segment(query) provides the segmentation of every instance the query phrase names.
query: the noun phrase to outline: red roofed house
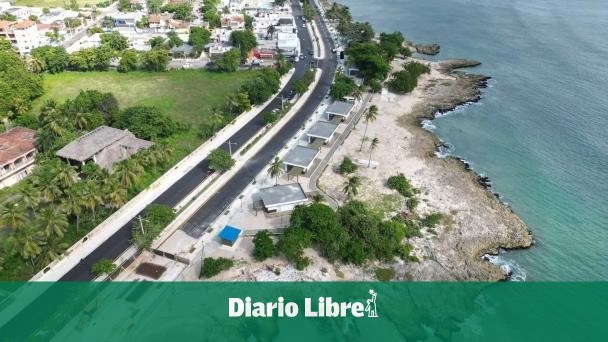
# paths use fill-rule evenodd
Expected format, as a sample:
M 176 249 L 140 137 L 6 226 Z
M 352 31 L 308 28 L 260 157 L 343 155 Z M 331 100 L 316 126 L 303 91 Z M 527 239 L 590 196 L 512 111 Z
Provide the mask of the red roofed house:
M 20 127 L 16 127 L 0 135 L 0 188 L 10 186 L 18 182 L 29 174 L 34 166 L 34 156 L 37 151 L 35 146 L 36 138 L 36 131 L 26 128 Z

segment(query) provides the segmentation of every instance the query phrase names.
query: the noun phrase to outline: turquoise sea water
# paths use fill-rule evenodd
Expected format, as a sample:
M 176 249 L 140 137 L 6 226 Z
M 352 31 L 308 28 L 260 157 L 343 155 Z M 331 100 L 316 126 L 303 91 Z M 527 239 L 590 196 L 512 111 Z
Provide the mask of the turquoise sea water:
M 435 42 L 441 45 L 440 59 L 456 57 L 480 60 L 484 65 L 473 70 L 493 77 L 481 103 L 467 107 L 435 120 L 436 135 L 454 146 L 451 153 L 468 160 L 476 171 L 488 175 L 493 182 L 494 191 L 498 191 L 532 230 L 536 243 L 532 249 L 505 253 L 501 258 L 521 267 L 528 280 L 608 280 L 608 2 L 604 0 L 424 0 L 342 0 L 349 6 L 356 20 L 370 21 L 378 31 L 402 31 L 411 41 L 428 43 Z

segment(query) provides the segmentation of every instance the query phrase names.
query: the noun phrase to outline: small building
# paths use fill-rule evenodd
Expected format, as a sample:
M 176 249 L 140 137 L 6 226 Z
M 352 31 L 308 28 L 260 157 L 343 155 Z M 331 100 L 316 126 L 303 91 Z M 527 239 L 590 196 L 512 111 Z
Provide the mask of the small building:
M 10 186 L 18 182 L 30 173 L 34 166 L 36 149 L 35 145 L 36 139 L 36 131 L 22 127 L 15 127 L 0 135 L 0 188 Z
M 222 14 L 221 19 L 221 27 L 225 29 L 235 30 L 244 29 L 245 27 L 245 19 L 243 14 L 239 13 L 230 13 L 228 14 Z
M 141 12 L 134 12 L 124 13 L 120 12 L 114 15 L 113 16 L 114 22 L 116 27 L 132 27 L 132 28 L 136 27 L 137 22 L 141 20 L 144 16 L 145 15 Z
M 333 121 L 338 116 L 341 122 L 346 119 L 350 114 L 354 106 L 354 103 L 350 102 L 339 101 L 335 101 L 326 108 L 325 113 L 328 121 Z
M 281 17 L 283 18 L 279 18 L 277 25 L 275 27 L 276 31 L 279 32 L 289 33 L 293 33 L 294 31 L 295 26 L 293 17 Z
M 313 148 L 298 145 L 293 148 L 287 153 L 283 159 L 283 163 L 285 167 L 286 172 L 292 175 L 297 175 L 305 173 L 311 168 L 313 164 L 315 159 L 321 151 L 317 148 Z
M 317 121 L 310 129 L 306 134 L 308 137 L 308 143 L 315 147 L 325 144 L 331 141 L 339 125 L 338 124 L 324 121 Z
M 148 18 L 149 27 L 157 31 L 161 31 L 166 29 L 168 25 L 168 23 L 171 18 L 171 17 L 167 15 L 163 15 L 151 14 Z
M 176 46 L 170 49 L 169 52 L 170 56 L 171 56 L 175 58 L 187 58 L 191 56 L 193 49 L 192 45 L 187 44 L 183 44 L 180 46 Z
M 122 130 L 106 126 L 101 126 L 87 133 L 76 140 L 71 142 L 56 152 L 56 156 L 66 159 L 79 165 L 83 165 L 90 160 L 111 172 L 114 164 L 128 158 L 142 149 L 146 149 L 152 146 L 154 143 L 135 137 L 135 135 L 127 130 Z
M 291 33 L 279 32 L 277 36 L 277 48 L 283 55 L 287 57 L 291 57 L 299 55 L 301 50 L 300 41 L 296 33 Z
M 294 184 L 281 185 L 260 189 L 259 194 L 265 210 L 269 213 L 291 211 L 298 205 L 306 203 L 308 199 L 304 191 L 299 183 L 292 183 Z
M 228 225 L 226 225 L 219 234 L 222 244 L 229 246 L 233 246 L 237 242 L 238 238 L 241 234 L 242 230 Z

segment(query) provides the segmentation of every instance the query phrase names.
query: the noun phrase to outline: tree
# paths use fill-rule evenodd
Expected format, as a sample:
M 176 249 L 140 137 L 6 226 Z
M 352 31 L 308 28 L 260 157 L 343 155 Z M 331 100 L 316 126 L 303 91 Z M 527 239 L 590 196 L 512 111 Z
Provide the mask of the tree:
M 133 227 L 133 242 L 141 248 L 150 248 L 156 238 L 166 227 L 170 223 L 175 219 L 176 215 L 172 208 L 166 205 L 156 204 L 151 204 L 146 208 L 144 216 L 139 222 L 139 224 Z
M 152 49 L 156 48 L 160 48 L 164 46 L 166 40 L 167 39 L 161 36 L 155 36 L 148 41 L 148 46 L 149 44 Z
M 61 161 L 59 161 L 54 165 L 53 170 L 55 174 L 54 182 L 62 189 L 67 189 L 71 187 L 75 184 L 78 179 L 78 176 L 74 168 L 70 165 Z
M 250 16 L 246 14 L 244 16 L 244 21 L 245 21 L 244 25 L 246 30 L 252 31 L 253 29 L 253 17 Z
M 65 195 L 62 202 L 62 206 L 65 211 L 71 215 L 74 215 L 76 218 L 76 232 L 80 231 L 79 230 L 80 223 L 80 219 L 83 210 L 85 198 L 84 199 L 85 186 L 85 182 L 81 182 L 76 185 L 66 190 Z
M 30 182 L 25 182 L 18 190 L 17 195 L 18 193 L 18 199 L 19 203 L 28 208 L 35 214 L 35 209 L 40 202 L 40 194 L 38 189 L 34 188 Z
M 130 158 L 114 165 L 115 176 L 120 184 L 123 188 L 128 189 L 134 186 L 145 172 L 144 169 L 136 158 Z
M 215 70 L 222 72 L 234 72 L 239 68 L 241 58 L 239 50 L 235 49 L 231 49 L 220 56 L 213 56 L 212 59 L 215 65 Z
M 335 79 L 334 83 L 331 85 L 329 94 L 331 98 L 335 101 L 341 100 L 345 97 L 353 93 L 358 87 L 353 79 L 342 74 L 338 74 Z
M 84 207 L 90 210 L 93 216 L 93 220 L 96 221 L 96 208 L 103 203 L 103 199 L 101 195 L 101 190 L 98 185 L 95 181 L 90 180 L 85 183 L 83 201 L 82 203 Z
M 311 231 L 301 228 L 290 228 L 292 227 L 286 229 L 284 233 L 280 238 L 277 244 L 277 249 L 286 257 L 288 261 L 293 262 L 298 270 L 304 269 L 310 262 L 308 258 L 303 256 L 303 249 L 311 246 L 312 244 L 313 233 Z
M 148 3 L 148 9 L 149 13 L 154 14 L 158 14 L 161 12 L 162 2 L 164 1 L 160 0 L 148 0 L 147 5 Z
M 271 164 L 267 172 L 270 176 L 275 178 L 276 180 L 275 186 L 276 185 L 278 185 L 278 181 L 279 177 L 284 171 L 284 163 L 277 157 L 276 156 L 274 160 Z
M 105 258 L 103 258 L 91 266 L 91 272 L 97 276 L 99 276 L 103 274 L 111 274 L 116 271 L 117 267 L 112 260 Z
M 238 30 L 236 31 L 232 31 L 230 35 L 230 41 L 232 45 L 240 50 L 240 55 L 242 59 L 245 59 L 250 51 L 257 46 L 257 41 L 255 35 L 252 31 L 248 30 Z
M 27 220 L 26 211 L 26 207 L 22 206 L 15 202 L 6 202 L 0 206 L 0 227 L 7 227 L 13 230 L 17 230 L 26 224 Z
M 188 43 L 196 49 L 202 51 L 207 43 L 208 44 L 211 36 L 211 32 L 203 27 L 191 27 L 189 37 Z
M 272 239 L 269 233 L 265 230 L 261 230 L 256 233 L 253 239 L 254 246 L 253 255 L 256 261 L 262 261 L 270 257 L 274 254 L 274 247 Z
M 229 153 L 223 149 L 217 148 L 209 154 L 208 158 L 209 162 L 210 168 L 216 171 L 221 173 L 226 171 L 233 167 L 235 163 L 234 159 L 232 159 Z
M 12 48 L 10 49 L 0 49 L 0 95 L 0 114 L 9 117 L 12 115 L 6 115 L 9 111 L 16 115 L 15 108 L 15 104 L 19 103 L 29 108 L 31 101 L 39 96 L 43 93 L 42 79 L 40 75 L 35 74 L 28 70 L 25 62 L 17 54 Z
M 128 200 L 127 189 L 121 187 L 119 183 L 115 181 L 111 181 L 103 187 L 103 191 L 105 199 L 105 203 L 111 208 L 117 209 L 123 206 Z
M 315 16 L 315 12 L 313 7 L 310 4 L 308 0 L 304 0 L 303 3 L 303 14 L 306 19 L 310 21 L 312 21 L 313 20 Z
M 165 71 L 169 62 L 169 58 L 168 51 L 165 49 L 158 48 L 154 48 L 149 51 L 143 53 L 142 57 L 143 63 L 143 68 L 149 71 Z
M 183 3 L 171 4 L 171 3 L 162 7 L 160 11 L 174 13 L 174 18 L 179 20 L 188 21 L 192 21 L 193 17 L 192 12 L 193 11 L 192 6 L 188 3 Z
M 40 230 L 44 232 L 47 237 L 55 236 L 59 238 L 62 238 L 69 224 L 65 213 L 61 211 L 61 208 L 49 205 L 42 208 L 36 217 L 35 224 Z
M 171 48 L 176 47 L 182 46 L 184 42 L 183 41 L 177 34 L 175 31 L 169 31 L 171 32 L 167 33 L 169 45 Z
M 371 163 L 371 159 L 372 153 L 378 146 L 380 142 L 380 140 L 376 137 L 371 141 L 370 145 L 369 152 L 368 169 L 370 167 Z
M 247 111 L 251 108 L 251 102 L 247 93 L 241 92 L 236 92 L 228 95 L 227 100 L 230 113 L 238 114 Z
M 127 108 L 121 112 L 113 116 L 113 126 L 122 129 L 127 129 L 140 138 L 148 140 L 155 140 L 159 138 L 165 138 L 177 133 L 180 128 L 177 122 L 158 108 L 153 106 L 136 106 Z
M 276 30 L 276 29 L 275 25 L 271 25 L 273 24 L 269 25 L 266 32 L 267 32 L 267 39 L 272 39 Z
M 109 33 L 102 33 L 100 36 L 102 44 L 109 46 L 112 50 L 117 51 L 122 51 L 128 48 L 129 46 L 127 38 L 118 32 L 114 31 Z
M 351 177 L 344 183 L 343 188 L 343 193 L 347 195 L 348 198 L 350 198 L 357 195 L 358 193 L 359 186 L 361 185 L 361 180 L 358 176 L 355 176 Z
M 41 246 L 44 242 L 44 238 L 43 233 L 37 230 L 31 225 L 24 225 L 23 227 L 9 236 L 10 242 L 15 247 L 17 252 L 23 259 L 30 260 L 33 269 L 35 267 L 34 258 L 41 254 L 42 250 Z
M 137 70 L 140 64 L 139 54 L 136 50 L 132 49 L 128 49 L 123 51 L 121 57 L 119 65 L 117 69 L 120 72 L 128 72 Z
M 375 105 L 371 105 L 365 115 L 365 120 L 366 124 L 363 137 L 362 138 L 361 146 L 359 151 L 362 151 L 364 141 L 365 141 L 366 134 L 369 123 L 369 122 L 373 122 L 377 119 L 378 111 L 378 107 Z
M 389 61 L 394 59 L 396 56 L 404 50 L 403 45 L 405 39 L 401 32 L 396 32 L 392 33 L 380 33 L 380 46 L 384 52 L 385 55 Z

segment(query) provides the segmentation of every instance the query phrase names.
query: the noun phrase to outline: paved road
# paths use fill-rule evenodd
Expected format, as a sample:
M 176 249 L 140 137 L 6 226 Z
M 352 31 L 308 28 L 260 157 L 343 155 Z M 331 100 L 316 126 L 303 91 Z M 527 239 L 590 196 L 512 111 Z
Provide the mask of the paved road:
M 227 185 L 222 188 L 187 222 L 183 229 L 188 234 L 195 237 L 200 237 L 207 225 L 220 215 L 226 205 L 234 200 L 238 195 L 269 162 L 272 158 L 300 128 L 320 103 L 327 92 L 332 81 L 336 64 L 330 49 L 329 34 L 323 23 L 318 22 L 327 51 L 325 55 L 329 58 L 319 62 L 319 67 L 323 69 L 323 75 L 319 83 L 303 107 L 266 147 L 246 164 Z M 133 221 L 123 227 L 60 279 L 62 281 L 87 281 L 92 279 L 91 266 L 102 258 L 115 259 L 129 248 L 133 230 Z M 153 203 L 175 206 L 207 177 L 208 161 L 204 160 L 157 198 Z M 281 107 L 281 97 L 277 96 L 264 110 L 230 138 L 231 142 L 242 146 L 264 126 L 263 113 Z M 311 39 L 307 30 L 298 30 L 298 35 L 301 41 L 302 51 L 306 52 L 313 49 Z M 310 59 L 306 58 L 296 64 L 296 69 L 292 79 L 299 79 L 309 66 Z M 303 14 L 298 3 L 292 7 L 296 18 Z M 289 84 L 282 92 L 287 93 L 291 90 Z M 221 147 L 228 151 L 228 147 L 225 142 Z

